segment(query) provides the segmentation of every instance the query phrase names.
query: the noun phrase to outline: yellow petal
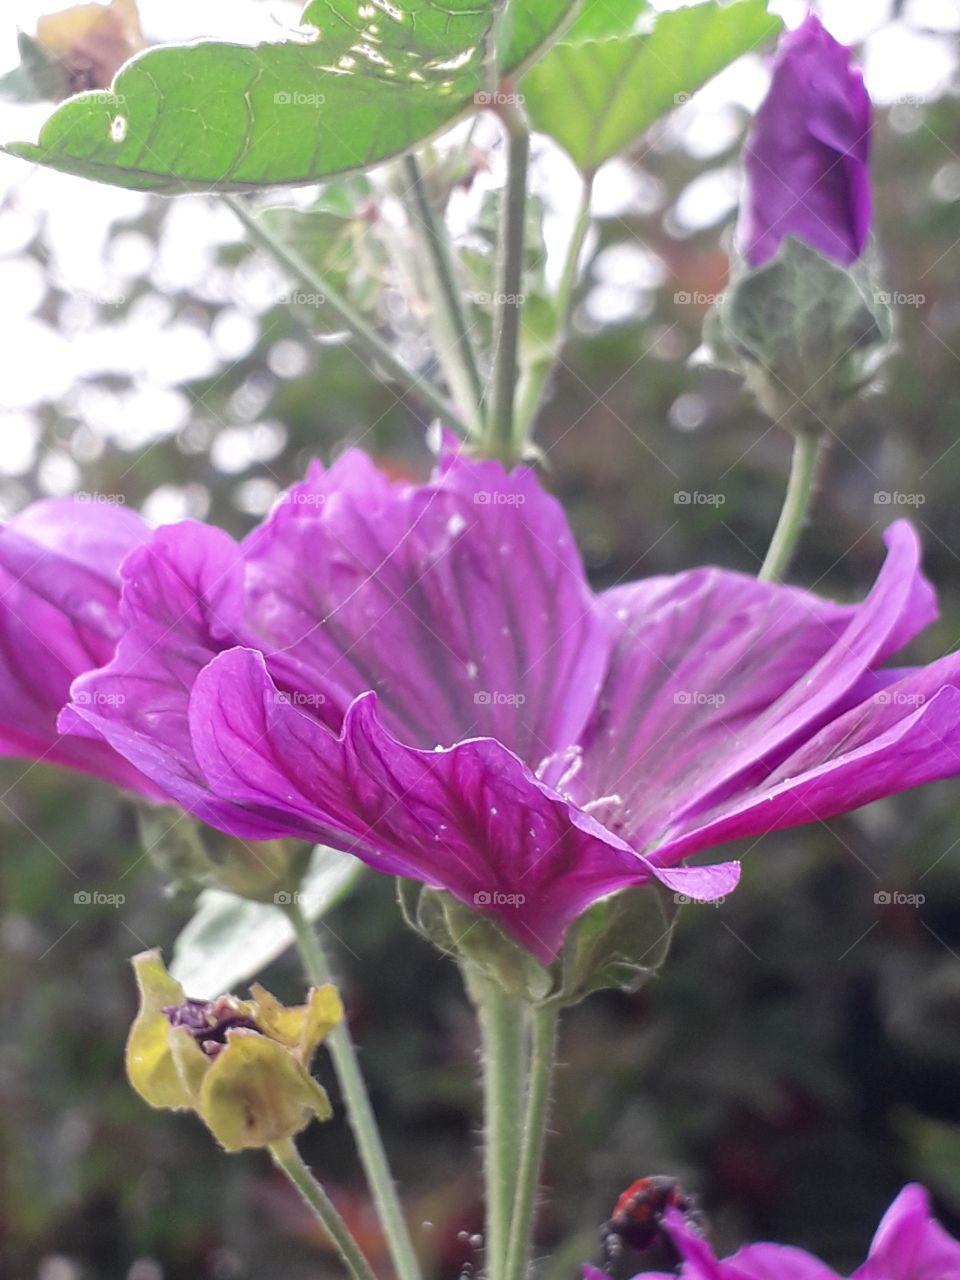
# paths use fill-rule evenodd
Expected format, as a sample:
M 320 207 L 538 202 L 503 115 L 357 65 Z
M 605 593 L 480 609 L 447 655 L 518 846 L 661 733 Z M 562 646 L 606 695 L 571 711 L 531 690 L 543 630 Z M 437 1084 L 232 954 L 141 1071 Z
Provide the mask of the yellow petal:
M 329 984 L 311 990 L 306 1005 L 287 1009 L 259 984 L 252 984 L 253 1008 L 251 1016 L 265 1035 L 296 1051 L 298 1058 L 307 1067 L 317 1047 L 330 1030 L 342 1020 L 343 1008 L 337 989 Z
M 298 1056 L 305 1067 L 309 1067 L 312 1058 L 318 1046 L 331 1030 L 342 1021 L 345 1012 L 337 989 L 327 984 L 318 988 L 312 988 L 309 994 L 305 1024 L 301 1037 Z
M 312 1118 L 328 1119 L 332 1112 L 326 1093 L 304 1070 L 292 1053 L 273 1040 L 250 1030 L 237 1030 L 227 1033 L 227 1043 L 203 1078 L 198 1111 L 216 1139 L 228 1151 L 262 1147 L 293 1136 L 306 1126 Z
M 126 1060 L 128 1078 L 135 1089 L 152 1107 L 182 1109 L 191 1105 L 191 1099 L 182 1082 L 170 1046 L 170 1023 L 162 1011 L 164 1007 L 181 1004 L 185 998 L 182 987 L 166 971 L 158 949 L 136 955 L 132 960 L 140 993 L 140 1010 L 133 1024 L 127 1041 Z
M 178 1078 L 191 1106 L 196 1109 L 199 1105 L 203 1077 L 211 1067 L 213 1061 L 202 1049 L 188 1028 L 169 1026 L 168 1031 L 168 1040 Z

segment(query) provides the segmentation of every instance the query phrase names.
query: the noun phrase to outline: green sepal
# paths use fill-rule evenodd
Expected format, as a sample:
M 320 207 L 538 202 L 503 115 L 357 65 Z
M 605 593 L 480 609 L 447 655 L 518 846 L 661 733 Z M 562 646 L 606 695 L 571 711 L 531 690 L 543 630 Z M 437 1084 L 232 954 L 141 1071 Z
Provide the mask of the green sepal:
M 275 903 L 278 895 L 296 893 L 309 865 L 312 847 L 300 841 L 284 840 L 245 842 L 201 826 L 176 807 L 141 804 L 137 806 L 138 831 L 144 850 L 165 879 L 172 893 L 192 892 L 203 888 L 220 888 L 252 901 Z
M 708 362 L 741 373 L 766 414 L 791 430 L 808 430 L 820 420 L 835 424 L 839 410 L 868 385 L 893 347 L 893 318 L 886 296 L 880 287 L 877 269 L 867 254 L 848 269 L 835 264 L 799 239 L 787 237 L 774 258 L 756 269 L 735 261 L 730 285 L 704 320 L 704 353 Z
M 560 961 L 561 986 L 555 998 L 562 1005 L 576 1004 L 592 992 L 603 989 L 616 989 L 629 993 L 636 992 L 659 971 L 668 954 L 679 909 L 672 895 L 653 883 L 641 887 L 623 890 L 594 904 L 570 926 Z

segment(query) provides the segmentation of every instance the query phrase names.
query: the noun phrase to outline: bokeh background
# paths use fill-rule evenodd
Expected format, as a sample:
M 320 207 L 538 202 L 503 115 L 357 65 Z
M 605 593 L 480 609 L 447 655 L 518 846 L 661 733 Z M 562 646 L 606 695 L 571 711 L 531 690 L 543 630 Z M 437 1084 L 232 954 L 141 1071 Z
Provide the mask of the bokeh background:
M 821 825 L 769 837 L 748 851 L 743 887 L 722 906 L 686 909 L 663 977 L 637 997 L 597 996 L 567 1017 L 539 1240 L 545 1278 L 577 1275 L 619 1190 L 642 1173 L 676 1173 L 699 1194 L 721 1247 L 762 1236 L 810 1247 L 842 1270 L 859 1260 L 882 1209 L 907 1179 L 926 1181 L 944 1221 L 960 1231 L 960 784 L 941 784 Z M 243 244 L 231 213 L 211 199 L 153 200 L 38 171 L 0 160 L 0 510 L 6 515 L 44 494 L 129 503 L 157 522 L 198 515 L 243 533 L 312 457 L 360 442 L 398 476 L 426 473 L 425 419 L 324 327 L 322 314 L 288 308 L 289 282 Z M 0 761 L 0 1276 L 5 1280 L 292 1280 L 338 1274 L 336 1263 L 264 1156 L 223 1157 L 194 1119 L 148 1111 L 125 1085 L 121 1050 L 134 1003 L 127 957 L 149 944 L 169 948 L 191 913 L 190 898 L 171 897 L 138 846 L 131 808 L 107 787 L 43 767 Z M 761 58 L 737 65 L 601 174 L 595 205 L 599 220 L 571 343 L 540 428 L 547 482 L 565 503 L 597 585 L 710 561 L 754 573 L 777 516 L 789 459 L 789 441 L 760 418 L 733 377 L 691 367 L 707 298 L 725 282 L 724 230 L 736 211 L 738 143 L 766 80 Z M 960 13 L 954 0 L 837 2 L 822 9 L 838 37 L 860 41 L 875 100 L 876 227 L 898 313 L 901 345 L 882 388 L 859 408 L 833 446 L 794 578 L 839 598 L 860 598 L 880 564 L 882 528 L 900 513 L 919 524 L 944 616 L 913 648 L 920 660 L 954 649 L 960 636 Z M 477 1043 L 456 972 L 401 925 L 389 881 L 369 874 L 329 918 L 329 940 L 408 1209 L 435 1278 L 468 1276 L 479 1264 Z M 321 222 L 330 245 L 360 244 L 364 263 L 349 282 L 403 341 L 408 359 L 426 360 L 415 317 L 400 305 L 389 263 L 391 200 L 377 184 L 337 190 L 339 214 Z M 267 0 L 184 6 L 143 2 L 148 36 L 273 35 L 292 7 Z M 383 1261 L 343 1119 L 310 1132 L 304 1150 L 371 1251 Z M 571 175 L 564 159 L 539 142 L 537 168 L 551 272 L 569 222 Z M 499 179 L 495 135 L 480 133 L 452 216 L 465 229 Z M 6 4 L 0 49 L 14 63 L 14 31 L 54 4 Z M 44 112 L 0 103 L 3 138 L 27 136 Z M 302 986 L 289 955 L 267 974 L 278 994 L 296 999 Z M 76 893 L 124 894 L 122 907 L 82 905 Z M 895 891 L 924 897 L 920 906 L 877 901 Z

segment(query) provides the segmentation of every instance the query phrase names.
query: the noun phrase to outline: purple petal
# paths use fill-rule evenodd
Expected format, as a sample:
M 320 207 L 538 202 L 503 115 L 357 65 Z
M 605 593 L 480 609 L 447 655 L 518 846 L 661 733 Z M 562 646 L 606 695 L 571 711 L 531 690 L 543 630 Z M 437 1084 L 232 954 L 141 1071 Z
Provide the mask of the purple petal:
M 913 786 L 960 774 L 960 655 L 952 655 L 908 675 L 837 718 L 787 758 L 763 784 L 701 816 L 692 831 L 670 833 L 653 857 L 658 861 L 667 861 L 732 839 L 763 834 L 787 826 L 829 818 Z
M 538 780 L 517 757 L 493 739 L 474 739 L 443 750 L 426 751 L 401 745 L 379 722 L 375 695 L 362 695 L 348 710 L 340 738 L 298 707 L 272 682 L 261 654 L 239 647 L 215 658 L 197 679 L 191 703 L 192 745 L 212 789 L 264 823 L 276 822 L 278 832 L 319 839 L 352 853 L 380 871 L 416 879 L 447 890 L 465 904 L 488 912 L 545 963 L 554 960 L 567 924 L 596 899 L 625 886 L 650 880 L 650 865 L 596 822 Z M 247 834 L 242 817 L 227 829 Z M 733 874 L 720 872 L 719 880 L 726 884 Z
M 942 1280 L 946 1277 L 960 1275 L 960 1243 L 951 1237 L 932 1217 L 928 1194 L 920 1185 L 913 1184 L 906 1186 L 887 1211 L 873 1240 L 867 1262 L 853 1274 L 852 1280 Z
M 720 570 L 701 570 L 618 589 L 603 598 L 625 626 L 593 718 L 584 736 L 583 769 L 572 785 L 574 797 L 618 796 L 604 820 L 638 847 L 724 798 L 756 785 L 805 737 L 837 715 L 874 665 L 885 660 L 936 615 L 932 591 L 919 571 L 919 545 L 909 524 L 898 522 L 887 533 L 889 556 L 869 597 L 860 607 L 839 606 L 793 588 L 767 584 Z
M 744 152 L 744 193 L 737 240 L 750 265 L 759 266 L 774 256 L 785 236 L 794 235 L 839 264 L 848 265 L 862 255 L 872 218 L 869 173 L 871 106 L 860 72 L 850 67 L 850 50 L 833 39 L 812 13 L 798 29 L 783 37 L 775 60 L 770 91 L 757 112 Z
M 56 717 L 67 700 L 73 678 L 109 660 L 121 629 L 119 615 L 119 567 L 123 558 L 151 535 L 138 516 L 122 508 L 63 499 L 38 502 L 0 527 L 0 753 L 44 760 L 87 772 L 156 798 L 159 793 L 147 780 L 105 744 L 59 733 Z
M 808 1253 L 794 1248 L 772 1244 L 755 1244 L 744 1248 L 722 1263 L 716 1280 L 842 1280 L 836 1272 Z M 700 1273 L 694 1273 L 698 1280 Z
M 123 563 L 124 584 L 120 612 L 126 629 L 110 663 L 76 680 L 71 691 L 72 701 L 61 716 L 61 727 L 101 738 L 156 783 L 163 793 L 214 826 L 230 822 L 234 806 L 211 795 L 193 754 L 188 723 L 189 695 L 197 675 L 210 659 L 236 639 L 242 628 L 242 562 L 239 548 L 224 532 L 190 521 L 162 528 Z M 245 833 L 252 838 L 262 837 L 257 824 L 250 821 Z
M 532 766 L 575 741 L 585 722 L 606 664 L 611 632 L 610 621 L 595 609 L 563 511 L 526 468 L 507 474 L 499 464 L 446 456 L 437 479 L 426 485 L 392 484 L 363 454 L 351 450 L 328 473 L 315 465 L 305 483 L 287 492 L 268 521 L 245 541 L 248 624 L 279 686 L 296 693 L 335 729 L 351 701 L 364 690 L 376 691 L 385 727 L 403 741 L 426 749 L 480 735 L 494 736 Z

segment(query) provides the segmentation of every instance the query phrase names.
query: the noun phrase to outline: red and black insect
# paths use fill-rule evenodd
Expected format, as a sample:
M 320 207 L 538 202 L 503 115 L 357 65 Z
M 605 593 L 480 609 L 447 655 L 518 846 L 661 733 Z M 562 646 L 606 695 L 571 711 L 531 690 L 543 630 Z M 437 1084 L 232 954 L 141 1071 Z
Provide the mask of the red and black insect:
M 674 1208 L 693 1225 L 699 1225 L 699 1215 L 694 1198 L 686 1193 L 676 1179 L 665 1176 L 650 1176 L 635 1181 L 618 1199 L 611 1215 L 602 1232 L 602 1240 L 605 1262 L 609 1268 L 619 1255 L 624 1244 L 639 1252 L 646 1252 L 658 1244 L 668 1242 L 663 1229 L 664 1216 L 668 1208 Z

